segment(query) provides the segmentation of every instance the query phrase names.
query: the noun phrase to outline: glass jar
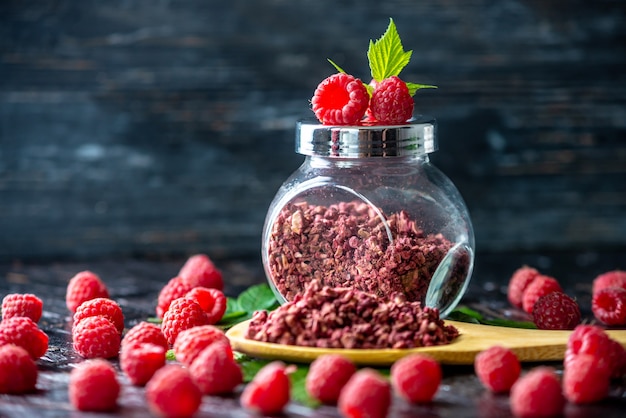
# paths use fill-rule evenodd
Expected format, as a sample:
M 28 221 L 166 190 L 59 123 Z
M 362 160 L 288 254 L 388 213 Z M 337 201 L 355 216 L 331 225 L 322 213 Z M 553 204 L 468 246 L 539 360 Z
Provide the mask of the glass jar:
M 433 118 L 419 117 L 404 125 L 384 126 L 325 126 L 315 122 L 299 122 L 296 131 L 296 151 L 306 156 L 304 162 L 281 186 L 268 210 L 262 236 L 262 260 L 269 283 L 280 302 L 292 300 L 312 279 L 333 287 L 353 287 L 387 297 L 400 292 L 409 300 L 438 308 L 442 317 L 455 308 L 468 286 L 474 262 L 474 238 L 473 229 L 466 205 L 453 183 L 429 161 L 428 154 L 437 150 L 436 123 Z

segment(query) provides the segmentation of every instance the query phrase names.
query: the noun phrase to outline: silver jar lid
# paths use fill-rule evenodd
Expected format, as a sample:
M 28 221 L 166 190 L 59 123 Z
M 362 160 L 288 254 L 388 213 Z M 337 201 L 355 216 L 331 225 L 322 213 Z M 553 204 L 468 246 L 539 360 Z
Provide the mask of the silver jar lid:
M 403 125 L 347 126 L 335 126 L 323 125 L 318 122 L 311 122 L 303 121 L 298 123 L 296 134 L 296 152 L 304 155 L 345 158 L 384 157 L 411 156 L 423 155 L 437 150 L 436 123 L 434 118 L 419 116 Z

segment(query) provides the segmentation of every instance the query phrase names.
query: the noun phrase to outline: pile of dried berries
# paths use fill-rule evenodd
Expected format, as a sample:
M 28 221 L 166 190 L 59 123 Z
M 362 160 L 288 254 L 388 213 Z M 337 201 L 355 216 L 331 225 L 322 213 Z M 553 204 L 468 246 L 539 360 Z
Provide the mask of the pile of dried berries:
M 255 312 L 247 331 L 246 337 L 253 340 L 291 345 L 331 348 L 410 348 L 448 344 L 459 335 L 458 330 L 452 326 L 443 324 L 437 309 L 427 307 L 423 308 L 419 302 L 408 302 L 402 294 L 395 293 L 388 301 L 371 294 L 354 288 L 343 288 L 324 286 L 318 281 L 313 281 L 306 287 L 304 292 L 272 312 L 262 311 Z

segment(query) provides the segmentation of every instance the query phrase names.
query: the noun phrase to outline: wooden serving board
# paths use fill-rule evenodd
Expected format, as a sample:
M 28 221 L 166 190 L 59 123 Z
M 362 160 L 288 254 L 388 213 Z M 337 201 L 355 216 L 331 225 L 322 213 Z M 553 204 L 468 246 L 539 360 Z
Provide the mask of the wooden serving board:
M 278 359 L 289 362 L 309 363 L 322 354 L 337 353 L 344 355 L 359 365 L 380 366 L 388 366 L 400 358 L 409 354 L 418 352 L 430 355 L 443 364 L 473 364 L 474 358 L 478 353 L 494 345 L 500 345 L 510 348 L 522 362 L 556 361 L 563 360 L 566 344 L 571 331 L 560 331 L 525 329 L 483 325 L 452 321 L 446 321 L 446 324 L 455 326 L 461 335 L 450 344 L 439 346 L 408 349 L 332 349 L 305 347 L 267 343 L 246 339 L 245 335 L 249 321 L 238 324 L 226 332 L 234 349 L 251 356 L 267 359 Z M 626 347 L 626 330 L 614 330 L 607 333 Z

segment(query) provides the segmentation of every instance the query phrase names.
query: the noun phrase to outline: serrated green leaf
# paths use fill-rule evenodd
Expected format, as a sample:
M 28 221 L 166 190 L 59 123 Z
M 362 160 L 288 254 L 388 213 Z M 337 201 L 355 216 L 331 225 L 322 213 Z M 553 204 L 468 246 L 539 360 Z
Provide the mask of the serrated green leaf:
M 404 67 L 409 63 L 413 51 L 404 51 L 400 37 L 393 19 L 390 19 L 389 26 L 383 35 L 375 42 L 370 39 L 369 47 L 367 52 L 372 78 L 379 82 L 391 76 L 398 76 Z
M 415 83 L 406 82 L 406 84 L 409 90 L 410 95 L 413 96 L 416 92 L 416 91 L 420 89 L 433 88 L 435 89 L 439 87 L 432 85 L 417 84 Z
M 233 312 L 238 312 L 243 310 L 239 307 L 239 305 L 237 299 L 231 297 L 227 297 L 227 307 L 225 312 L 225 316 Z
M 291 373 L 289 376 L 291 383 L 291 399 L 300 404 L 312 408 L 316 408 L 322 404 L 319 401 L 311 397 L 306 389 L 306 377 L 309 370 L 309 366 L 299 365 L 295 372 Z
M 238 307 L 242 310 L 251 313 L 257 310 L 269 310 L 275 307 L 278 303 L 274 294 L 270 287 L 266 284 L 260 284 L 251 287 L 241 293 L 237 299 Z

